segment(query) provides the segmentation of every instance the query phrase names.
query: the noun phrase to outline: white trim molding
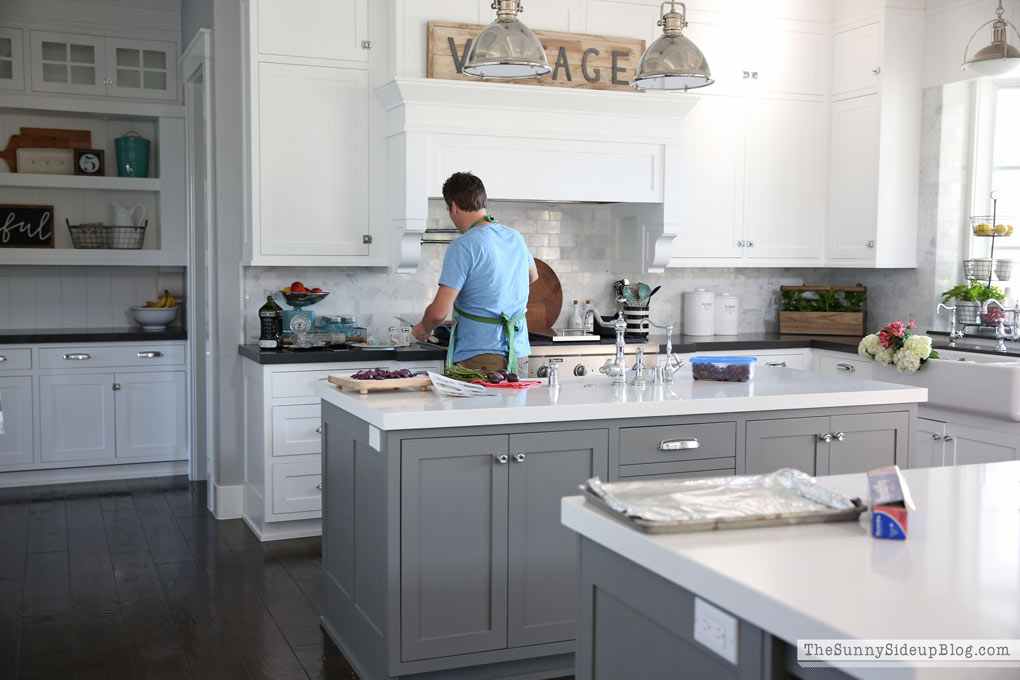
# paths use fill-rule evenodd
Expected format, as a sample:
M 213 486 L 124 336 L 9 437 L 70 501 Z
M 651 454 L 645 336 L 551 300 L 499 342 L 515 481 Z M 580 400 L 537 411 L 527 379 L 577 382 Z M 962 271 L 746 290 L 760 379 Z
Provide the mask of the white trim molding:
M 217 520 L 235 519 L 243 517 L 243 502 L 244 488 L 243 484 L 233 485 L 220 485 L 214 482 L 209 485 L 209 509 Z
M 645 245 L 631 266 L 647 271 L 662 271 L 668 261 L 669 246 L 678 226 L 678 194 L 668 190 L 681 148 L 681 121 L 696 104 L 696 98 L 675 94 L 599 91 L 418 78 L 398 78 L 375 90 L 386 112 L 386 134 L 392 227 L 398 232 L 394 268 L 402 273 L 416 270 L 420 254 L 420 241 L 426 225 L 429 198 L 440 198 L 442 181 L 453 171 L 476 171 L 484 178 L 489 199 L 502 200 L 616 203 L 657 205 L 656 218 L 645 225 Z

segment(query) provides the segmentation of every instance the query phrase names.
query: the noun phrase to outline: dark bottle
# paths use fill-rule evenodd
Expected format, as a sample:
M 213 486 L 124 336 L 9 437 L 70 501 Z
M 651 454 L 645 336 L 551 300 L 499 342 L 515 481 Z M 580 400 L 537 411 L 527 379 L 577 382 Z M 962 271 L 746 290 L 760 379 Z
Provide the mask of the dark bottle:
M 267 296 L 267 301 L 259 310 L 261 334 L 258 344 L 260 348 L 279 348 L 282 335 L 283 323 L 282 314 L 283 310 L 274 300 L 273 296 Z

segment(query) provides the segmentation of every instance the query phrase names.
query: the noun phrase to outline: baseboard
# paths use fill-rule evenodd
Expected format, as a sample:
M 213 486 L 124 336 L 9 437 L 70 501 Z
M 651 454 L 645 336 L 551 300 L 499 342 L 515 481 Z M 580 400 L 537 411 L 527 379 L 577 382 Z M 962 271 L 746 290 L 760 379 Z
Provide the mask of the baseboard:
M 220 520 L 241 518 L 243 513 L 243 485 L 219 485 L 214 482 L 209 486 L 211 493 L 209 497 L 210 503 L 209 509 L 213 514 L 215 518 Z
M 242 519 L 262 542 L 317 536 L 321 536 L 322 530 L 321 519 L 314 519 L 264 523 L 260 526 L 246 515 Z
M 184 475 L 188 474 L 188 460 L 96 466 L 0 472 L 0 487 L 13 487 L 96 481 Z

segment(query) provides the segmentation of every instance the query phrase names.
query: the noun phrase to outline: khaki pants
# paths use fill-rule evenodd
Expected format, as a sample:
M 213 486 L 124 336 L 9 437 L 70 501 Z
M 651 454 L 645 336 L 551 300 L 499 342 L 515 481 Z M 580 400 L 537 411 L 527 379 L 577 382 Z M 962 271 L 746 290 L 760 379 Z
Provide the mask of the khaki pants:
M 458 362 L 466 368 L 482 371 L 486 373 L 507 367 L 507 357 L 499 354 L 481 354 Z M 528 376 L 528 357 L 518 357 L 518 375 L 522 378 Z

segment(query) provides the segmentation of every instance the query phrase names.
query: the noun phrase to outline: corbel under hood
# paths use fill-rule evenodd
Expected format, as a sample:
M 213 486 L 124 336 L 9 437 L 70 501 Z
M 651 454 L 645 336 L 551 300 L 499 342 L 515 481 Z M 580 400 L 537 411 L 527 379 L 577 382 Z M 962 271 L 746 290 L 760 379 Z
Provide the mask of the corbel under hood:
M 415 271 L 419 260 L 421 238 L 426 226 L 429 198 L 440 198 L 442 182 L 455 171 L 471 171 L 483 178 L 490 200 L 620 203 L 625 223 L 633 227 L 637 219 L 644 234 L 641 257 L 643 270 L 661 270 L 668 260 L 670 243 L 678 227 L 678 177 L 682 119 L 696 103 L 695 97 L 655 93 L 621 92 L 400 77 L 376 90 L 386 112 L 387 166 L 390 217 L 397 232 L 396 271 Z

